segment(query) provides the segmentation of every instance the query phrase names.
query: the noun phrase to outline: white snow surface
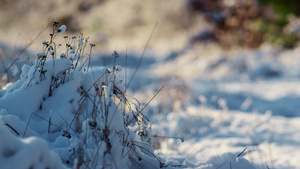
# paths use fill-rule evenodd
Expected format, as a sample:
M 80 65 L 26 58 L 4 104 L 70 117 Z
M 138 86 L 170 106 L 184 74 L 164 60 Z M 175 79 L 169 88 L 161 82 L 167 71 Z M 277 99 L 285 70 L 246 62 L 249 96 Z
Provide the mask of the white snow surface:
M 61 59 L 41 60 L 37 60 L 34 66 L 23 65 L 21 77 L 15 84 L 3 91 L 0 101 L 0 119 L 1 123 L 0 130 L 1 135 L 0 164 L 2 169 L 11 168 L 27 169 L 58 168 L 73 167 L 77 166 L 81 168 L 101 168 L 105 167 L 116 168 L 136 168 L 142 164 L 144 168 L 156 168 L 160 166 L 159 161 L 155 160 L 151 144 L 151 140 L 148 140 L 147 132 L 151 132 L 148 122 L 139 114 L 135 114 L 135 119 L 130 119 L 130 113 L 126 115 L 124 106 L 129 105 L 132 110 L 131 113 L 135 113 L 134 106 L 130 106 L 123 94 L 126 90 L 122 80 L 119 79 L 117 70 L 111 70 L 104 67 L 90 68 L 90 71 L 84 71 L 88 69 L 82 65 L 82 69 L 77 69 L 72 66 L 76 61 L 66 58 Z M 139 120 L 138 125 L 134 120 Z M 128 119 L 125 122 L 125 115 Z M 141 161 L 137 163 L 132 163 L 136 161 Z M 137 134 L 140 132 L 144 134 Z M 118 98 L 120 103 L 117 102 Z
M 141 113 L 134 123 L 127 125 L 129 115 L 125 113 L 120 105 L 124 105 L 129 97 L 115 94 L 117 88 L 121 94 L 126 91 L 124 75 L 125 71 L 131 73 L 135 70 L 133 65 L 128 64 L 128 69 L 117 66 L 112 69 L 97 66 L 95 59 L 89 71 L 85 71 L 86 66 L 78 66 L 79 70 L 72 70 L 72 62 L 69 58 L 63 59 L 50 59 L 46 61 L 44 67 L 45 73 L 41 75 L 37 68 L 38 62 L 32 66 L 24 65 L 19 80 L 0 91 L 0 168 L 6 169 L 13 168 L 27 169 L 58 168 L 76 168 L 77 164 L 84 168 L 161 168 L 238 169 L 261 169 L 276 168 L 293 169 L 300 168 L 300 133 L 300 108 L 299 49 L 288 51 L 273 51 L 269 48 L 263 48 L 257 51 L 249 51 L 227 59 L 218 54 L 196 60 L 191 51 L 185 53 L 172 60 L 162 59 L 147 62 L 141 67 L 133 81 L 130 90 L 137 91 L 142 90 L 143 97 L 136 95 L 143 102 L 147 102 L 153 95 L 153 91 L 161 87 L 160 77 L 176 75 L 178 81 L 171 79 L 163 82 L 171 84 L 163 89 L 168 94 L 155 98 L 142 112 L 151 122 L 137 125 L 140 121 L 146 121 Z M 139 107 L 137 102 L 131 102 L 126 109 L 136 108 L 134 104 L 141 110 L 143 103 Z M 177 104 L 179 99 L 183 107 L 166 106 L 165 103 Z M 57 78 L 54 84 L 52 76 Z M 133 57 L 133 61 L 139 60 Z M 184 83 L 178 83 L 181 79 Z
M 0 144 L 0 167 L 4 169 L 29 169 L 27 168 L 38 169 L 46 168 L 53 169 L 64 169 L 66 168 L 61 161 L 59 155 L 48 149 L 47 141 L 40 138 L 34 136 L 23 139 L 16 136 L 12 134 L 2 121 L 2 118 L 0 118 L 0 139 L 1 137 Z

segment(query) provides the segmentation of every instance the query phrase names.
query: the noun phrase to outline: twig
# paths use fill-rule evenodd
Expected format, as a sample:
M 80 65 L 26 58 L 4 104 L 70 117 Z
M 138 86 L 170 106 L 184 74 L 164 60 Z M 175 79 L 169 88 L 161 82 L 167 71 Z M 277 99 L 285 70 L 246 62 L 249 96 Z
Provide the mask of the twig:
M 3 77 L 14 64 L 14 63 L 20 59 L 21 58 L 18 58 L 14 59 L 11 63 L 5 70 L 1 75 L 0 79 L 4 78 Z
M 158 22 L 156 22 L 155 26 L 153 28 L 151 33 L 145 46 L 141 55 L 140 59 L 136 68 L 130 80 L 129 81 L 129 82 L 125 89 L 125 94 L 130 85 L 132 81 L 140 66 L 144 55 L 146 50 L 148 47 L 150 41 L 155 29 L 156 29 L 156 28 L 158 24 Z
M 33 113 L 31 113 L 30 117 L 27 123 L 25 130 L 23 134 L 23 139 L 27 131 L 27 129 L 31 120 Z
M 126 49 L 125 62 L 125 88 L 127 85 L 127 56 L 128 58 L 127 53 L 127 47 Z M 126 90 L 125 93 L 123 94 L 126 94 Z
M 19 132 L 13 128 L 13 127 L 6 123 L 5 125 L 9 127 L 11 129 L 18 135 L 19 135 Z
M 34 115 L 47 122 L 50 123 L 49 120 L 48 120 L 45 118 L 33 112 L 32 112 L 26 126 L 23 136 L 24 137 L 26 133 L 30 122 L 33 115 Z M 59 129 L 64 131 L 64 129 L 55 124 L 51 122 L 51 126 L 52 125 L 58 128 Z M 75 132 L 76 136 L 79 138 L 81 137 Z
M 227 163 L 228 162 L 225 162 L 223 163 L 219 166 L 215 169 L 218 169 Z
M 155 94 L 147 103 L 140 111 L 141 113 L 149 104 L 160 92 L 164 87 L 163 85 Z
M 199 145 L 197 148 L 196 148 L 192 151 L 185 157 L 179 162 L 180 164 L 188 157 L 197 150 L 198 151 L 200 147 Z
M 247 147 L 245 147 L 242 152 L 241 152 L 236 156 L 239 157 L 247 150 Z
M 26 46 L 23 50 L 22 49 L 20 53 L 19 51 L 19 53 L 16 57 L 19 59 L 18 57 L 22 55 L 29 47 L 30 46 L 31 46 L 34 41 L 45 31 L 43 30 L 46 30 L 49 25 L 51 25 L 52 22 L 49 22 L 38 34 L 34 37 L 35 38 L 31 40 Z
M 133 145 L 145 150 L 146 151 L 154 157 L 156 158 L 158 162 L 160 162 L 161 165 L 165 164 L 154 154 L 149 150 L 139 145 L 133 143 Z

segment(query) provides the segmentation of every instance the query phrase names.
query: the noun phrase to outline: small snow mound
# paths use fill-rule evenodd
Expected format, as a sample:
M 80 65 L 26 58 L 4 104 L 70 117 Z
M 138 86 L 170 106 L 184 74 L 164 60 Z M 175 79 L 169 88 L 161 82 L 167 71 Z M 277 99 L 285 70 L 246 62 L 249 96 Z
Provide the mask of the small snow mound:
M 53 152 L 48 149 L 47 143 L 43 140 L 36 137 L 30 137 L 25 139 L 19 138 L 10 133 L 6 126 L 0 120 L 0 160 L 1 168 L 8 169 L 29 169 L 27 168 L 36 169 L 46 168 L 51 169 L 62 169 L 66 168 L 62 163 L 59 156 Z
M 223 154 L 214 156 L 210 158 L 207 162 L 203 163 L 202 163 L 198 166 L 203 166 L 202 169 L 214 169 L 216 168 L 221 169 L 236 168 L 251 169 L 255 169 L 255 167 L 247 160 L 241 157 L 236 158 L 238 157 L 235 154 L 231 153 L 225 153 Z

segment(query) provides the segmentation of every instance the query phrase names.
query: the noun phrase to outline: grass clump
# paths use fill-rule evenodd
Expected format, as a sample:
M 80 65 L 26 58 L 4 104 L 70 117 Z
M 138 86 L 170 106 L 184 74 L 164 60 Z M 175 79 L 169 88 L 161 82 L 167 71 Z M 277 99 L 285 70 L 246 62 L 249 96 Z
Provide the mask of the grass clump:
M 65 33 L 66 27 L 64 24 L 59 27 L 59 22 L 53 21 L 53 30 L 50 36 L 50 40 L 42 42 L 42 52 L 38 53 L 36 59 L 31 66 L 25 64 L 22 68 L 21 78 L 11 87 L 4 91 L 3 97 L 0 101 L 0 106 L 4 109 L 12 116 L 21 118 L 17 123 L 7 123 L 8 127 L 15 129 L 17 125 L 25 125 L 25 130 L 14 130 L 19 135 L 25 137 L 31 136 L 35 134 L 49 141 L 50 146 L 52 146 L 60 156 L 62 160 L 67 166 L 75 168 L 158 168 L 164 165 L 162 161 L 153 153 L 152 143 L 151 124 L 148 118 L 143 114 L 138 101 L 130 101 L 126 93 L 128 86 L 118 75 L 122 72 L 121 67 L 117 65 L 118 52 L 114 52 L 112 56 L 115 60 L 113 68 L 101 67 L 94 68 L 90 66 L 92 51 L 95 45 L 89 42 L 89 37 L 86 37 L 81 34 L 72 37 L 64 36 L 65 45 L 54 42 L 58 35 Z M 14 100 L 14 104 L 9 103 L 12 95 L 19 95 L 20 100 Z M 60 148 L 55 145 L 66 144 L 68 145 Z M 30 103 L 22 101 L 31 99 Z M 19 104 L 19 108 L 14 107 Z

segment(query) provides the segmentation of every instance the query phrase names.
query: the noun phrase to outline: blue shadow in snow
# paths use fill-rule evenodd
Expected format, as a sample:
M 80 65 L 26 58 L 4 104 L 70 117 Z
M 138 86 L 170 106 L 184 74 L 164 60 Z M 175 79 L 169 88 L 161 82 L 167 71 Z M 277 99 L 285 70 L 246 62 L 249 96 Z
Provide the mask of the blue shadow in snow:
M 101 54 L 94 55 L 97 57 L 94 57 L 91 61 L 91 66 L 100 66 L 113 67 L 115 63 L 115 65 L 119 65 L 123 67 L 127 66 L 127 68 L 136 68 L 139 62 L 140 62 L 140 58 L 141 57 L 130 54 L 127 54 L 127 65 L 126 62 L 126 54 L 120 53 L 119 54 L 119 58 L 118 56 L 115 60 L 115 57 L 111 55 L 113 54 L 105 54 L 101 53 Z M 157 62 L 155 58 L 143 57 L 139 69 L 147 68 Z
M 273 100 L 268 100 L 255 96 L 243 93 L 232 93 L 220 92 L 216 94 L 217 93 L 210 91 L 212 92 L 207 92 L 203 94 L 207 99 L 206 105 L 209 106 L 213 107 L 217 109 L 221 109 L 221 108 L 218 103 L 218 99 L 223 99 L 226 100 L 228 109 L 231 110 L 241 110 L 241 106 L 244 102 L 246 99 L 250 99 L 251 103 L 249 107 L 242 111 L 251 112 L 255 111 L 260 113 L 264 113 L 269 110 L 271 111 L 273 115 L 275 115 L 287 117 L 299 117 L 300 115 L 300 97 L 294 96 L 288 96 L 280 98 Z M 209 99 L 213 97 L 216 97 L 217 99 Z

